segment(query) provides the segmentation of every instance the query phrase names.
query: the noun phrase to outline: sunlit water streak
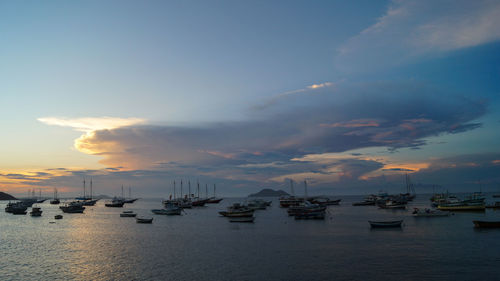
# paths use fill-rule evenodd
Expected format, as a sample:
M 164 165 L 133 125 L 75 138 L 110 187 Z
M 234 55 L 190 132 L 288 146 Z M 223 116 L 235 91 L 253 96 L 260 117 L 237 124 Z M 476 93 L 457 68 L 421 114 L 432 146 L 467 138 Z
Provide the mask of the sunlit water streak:
M 87 207 L 84 214 L 64 214 L 64 220 L 54 220 L 54 215 L 61 213 L 57 206 L 42 203 L 43 216 L 39 218 L 7 214 L 3 210 L 7 202 L 0 202 L 0 279 L 35 280 L 334 280 L 497 280 L 500 273 L 500 230 L 474 230 L 471 220 L 476 219 L 500 220 L 500 213 L 489 210 L 485 213 L 458 213 L 451 217 L 437 218 L 413 218 L 410 211 L 380 210 L 373 206 L 355 207 L 350 205 L 361 197 L 343 197 L 342 205 L 329 207 L 327 219 L 323 221 L 296 221 L 280 208 L 275 198 L 271 209 L 256 212 L 255 224 L 232 224 L 216 212 L 241 199 L 225 199 L 221 204 L 188 210 L 184 216 L 159 216 L 150 214 L 150 209 L 161 207 L 160 200 L 140 200 L 123 208 L 105 208 L 103 200 L 93 207 Z M 370 219 L 406 218 L 402 229 L 371 230 L 366 221 Z M 155 217 L 152 225 L 137 224 L 133 218 L 120 218 L 118 214 L 127 208 L 140 214 Z M 419 196 L 412 206 L 428 206 L 428 196 Z

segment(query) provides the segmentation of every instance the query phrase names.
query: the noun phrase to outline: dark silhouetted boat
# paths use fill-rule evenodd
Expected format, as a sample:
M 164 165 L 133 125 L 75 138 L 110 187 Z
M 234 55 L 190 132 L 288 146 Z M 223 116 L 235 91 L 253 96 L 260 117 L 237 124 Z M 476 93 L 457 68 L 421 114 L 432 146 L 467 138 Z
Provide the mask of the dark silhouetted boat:
M 393 221 L 368 221 L 371 227 L 374 228 L 384 228 L 397 227 L 401 227 L 403 220 L 397 220 Z
M 141 223 L 145 224 L 148 223 L 148 224 L 152 223 L 153 219 L 154 218 L 152 218 L 136 217 L 136 221 L 137 223 Z
M 500 221 L 480 221 L 474 220 L 473 223 L 476 228 L 500 228 Z
M 83 213 L 85 209 L 81 202 L 76 201 L 72 201 L 74 202 L 71 202 L 59 207 L 64 213 Z
M 54 189 L 54 196 L 52 200 L 50 201 L 50 205 L 51 204 L 55 205 L 60 204 L 60 200 L 58 198 L 58 194 L 57 189 Z
M 38 217 L 41 216 L 43 211 L 42 211 L 40 207 L 32 207 L 32 209 L 30 213 L 30 215 L 34 217 Z
M 60 215 L 55 215 L 54 218 L 57 219 L 62 219 L 63 217 L 63 216 L 59 214 Z
M 114 198 L 110 201 L 106 202 L 105 205 L 107 207 L 123 207 L 123 206 L 125 202 L 121 199 L 114 197 L 116 198 Z
M 134 211 L 123 211 L 120 215 L 120 217 L 136 217 L 137 214 L 135 213 L 132 212 Z

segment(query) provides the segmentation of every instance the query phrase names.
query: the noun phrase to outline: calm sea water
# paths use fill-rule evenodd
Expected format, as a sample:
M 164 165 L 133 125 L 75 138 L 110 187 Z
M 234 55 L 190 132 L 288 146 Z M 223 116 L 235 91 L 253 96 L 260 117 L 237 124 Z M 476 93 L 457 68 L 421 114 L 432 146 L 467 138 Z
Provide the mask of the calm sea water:
M 161 200 L 140 200 L 123 208 L 106 208 L 101 200 L 95 207 L 87 207 L 84 214 L 64 214 L 64 220 L 54 221 L 54 215 L 61 213 L 58 206 L 42 203 L 43 217 L 17 216 L 3 212 L 7 202 L 0 202 L 0 280 L 7 280 L 500 280 L 500 229 L 478 230 L 473 228 L 472 219 L 500 220 L 500 212 L 488 210 L 484 213 L 459 213 L 445 218 L 413 218 L 410 211 L 381 210 L 372 206 L 354 207 L 350 204 L 362 198 L 345 196 L 340 206 L 329 206 L 327 219 L 323 221 L 296 221 L 280 208 L 276 198 L 271 209 L 256 212 L 256 219 L 254 224 L 234 224 L 216 213 L 231 204 L 245 199 L 225 199 L 220 204 L 189 210 L 182 216 L 167 216 L 151 215 L 150 209 L 161 208 Z M 405 218 L 402 229 L 370 230 L 368 219 Z M 119 213 L 124 210 L 134 210 L 140 215 L 154 216 L 153 224 L 137 224 L 133 218 L 120 218 Z M 420 195 L 410 206 L 429 206 L 428 196 Z

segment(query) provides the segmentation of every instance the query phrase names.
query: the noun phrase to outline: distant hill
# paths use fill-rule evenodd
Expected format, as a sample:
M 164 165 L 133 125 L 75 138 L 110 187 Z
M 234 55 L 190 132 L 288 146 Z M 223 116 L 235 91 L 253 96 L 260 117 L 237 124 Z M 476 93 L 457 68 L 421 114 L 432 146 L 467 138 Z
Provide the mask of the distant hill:
M 0 200 L 16 200 L 16 198 L 11 195 L 8 194 L 3 192 L 0 192 Z
M 287 192 L 280 190 L 266 189 L 265 189 L 253 194 L 251 194 L 247 197 L 277 197 L 286 196 L 290 195 Z

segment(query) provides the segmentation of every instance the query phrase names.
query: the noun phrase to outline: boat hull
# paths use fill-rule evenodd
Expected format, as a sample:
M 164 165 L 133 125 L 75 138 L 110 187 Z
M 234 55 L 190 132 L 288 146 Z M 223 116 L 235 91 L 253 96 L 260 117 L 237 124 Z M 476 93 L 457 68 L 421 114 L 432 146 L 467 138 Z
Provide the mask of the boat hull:
M 401 227 L 403 220 L 400 220 L 396 221 L 368 221 L 371 227 L 374 228 L 390 228 L 395 227 L 393 228 L 400 227 Z
M 477 228 L 500 228 L 500 221 L 473 221 L 474 226 Z

